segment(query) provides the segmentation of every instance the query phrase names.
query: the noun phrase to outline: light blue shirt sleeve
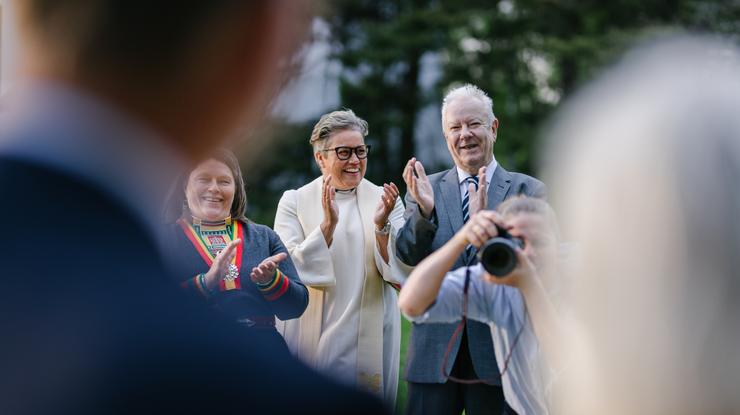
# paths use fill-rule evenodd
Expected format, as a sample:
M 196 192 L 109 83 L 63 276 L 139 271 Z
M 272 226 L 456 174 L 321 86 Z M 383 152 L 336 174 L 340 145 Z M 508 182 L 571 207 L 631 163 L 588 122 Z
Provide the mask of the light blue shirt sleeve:
M 463 295 L 466 273 L 470 270 L 470 280 L 468 290 L 467 318 L 487 323 L 498 323 L 503 319 L 507 320 L 511 313 L 512 300 L 516 303 L 520 297 L 517 290 L 511 287 L 490 283 L 482 279 L 483 269 L 480 263 L 469 267 L 462 267 L 447 273 L 444 279 L 434 304 L 424 313 L 415 317 L 406 317 L 417 323 L 449 323 L 462 320 L 463 311 Z M 509 292 L 513 290 L 517 293 Z
M 435 302 L 426 312 L 410 320 L 419 323 L 449 323 L 461 320 L 463 312 L 463 294 L 466 272 L 470 270 L 470 280 L 468 290 L 468 304 L 467 317 L 490 325 L 494 348 L 500 371 L 507 370 L 502 378 L 502 385 L 507 402 L 520 414 L 548 414 L 546 402 L 546 386 L 549 382 L 543 377 L 541 357 L 537 340 L 527 316 L 523 297 L 518 289 L 485 281 L 482 277 L 484 271 L 481 264 L 459 268 L 446 274 Z M 510 359 L 508 366 L 502 367 Z

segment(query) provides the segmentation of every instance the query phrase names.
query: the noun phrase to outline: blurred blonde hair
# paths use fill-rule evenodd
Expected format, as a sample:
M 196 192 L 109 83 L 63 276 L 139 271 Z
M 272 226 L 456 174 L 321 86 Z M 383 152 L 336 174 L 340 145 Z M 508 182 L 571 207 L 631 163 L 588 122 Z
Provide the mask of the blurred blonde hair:
M 556 413 L 583 414 L 655 414 L 740 413 L 740 352 L 740 198 L 740 56 L 735 46 L 717 39 L 681 38 L 657 42 L 638 49 L 562 109 L 549 137 L 548 175 L 565 237 L 580 243 L 580 261 L 568 299 L 570 322 L 562 347 L 572 352 L 571 366 L 557 387 Z
M 549 204 L 545 200 L 538 198 L 530 197 L 522 195 L 518 195 L 507 199 L 496 208 L 497 212 L 503 216 L 511 216 L 526 213 L 535 214 L 541 216 L 555 236 L 559 236 L 559 228 L 557 222 L 555 213 Z

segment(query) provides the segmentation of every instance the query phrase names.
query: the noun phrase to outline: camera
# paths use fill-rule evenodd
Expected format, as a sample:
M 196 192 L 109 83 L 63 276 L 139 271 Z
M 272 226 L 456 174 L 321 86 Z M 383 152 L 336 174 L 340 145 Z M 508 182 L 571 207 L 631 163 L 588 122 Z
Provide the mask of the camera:
M 511 235 L 504 229 L 497 226 L 498 236 L 487 241 L 479 250 L 477 256 L 484 269 L 490 274 L 497 277 L 503 277 L 510 273 L 517 265 L 516 248 L 524 248 L 524 241 Z

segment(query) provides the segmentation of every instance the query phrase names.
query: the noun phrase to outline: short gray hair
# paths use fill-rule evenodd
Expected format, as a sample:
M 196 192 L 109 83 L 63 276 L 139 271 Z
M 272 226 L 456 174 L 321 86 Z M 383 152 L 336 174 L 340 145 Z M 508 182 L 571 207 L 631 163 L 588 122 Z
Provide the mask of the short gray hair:
M 493 110 L 493 101 L 481 88 L 469 83 L 462 86 L 449 90 L 443 100 L 441 112 L 443 127 L 444 128 L 445 115 L 448 107 L 454 100 L 464 97 L 475 98 L 485 105 L 487 114 L 487 124 L 491 125 L 495 119 L 495 116 Z
M 310 139 L 310 144 L 312 145 L 314 152 L 319 151 L 322 144 L 335 133 L 347 130 L 354 130 L 359 132 L 364 137 L 368 135 L 368 123 L 363 119 L 359 117 L 350 109 L 345 109 L 331 112 L 323 115 L 321 117 L 314 127 Z

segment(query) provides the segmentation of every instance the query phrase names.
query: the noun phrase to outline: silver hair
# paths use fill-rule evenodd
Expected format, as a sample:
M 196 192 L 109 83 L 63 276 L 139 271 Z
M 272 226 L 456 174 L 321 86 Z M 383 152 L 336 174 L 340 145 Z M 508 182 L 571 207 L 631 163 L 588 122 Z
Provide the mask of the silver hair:
M 363 119 L 359 117 L 350 109 L 344 109 L 324 114 L 315 125 L 311 134 L 309 143 L 312 145 L 314 152 L 316 152 L 326 148 L 327 139 L 337 132 L 348 130 L 354 130 L 359 132 L 364 137 L 368 135 L 368 123 Z
M 487 93 L 478 87 L 469 83 L 450 90 L 445 96 L 442 103 L 441 113 L 443 126 L 444 130 L 445 115 L 448 107 L 454 100 L 464 97 L 475 98 L 485 105 L 486 111 L 486 120 L 487 125 L 491 125 L 495 119 L 495 116 L 493 110 L 493 102 Z

